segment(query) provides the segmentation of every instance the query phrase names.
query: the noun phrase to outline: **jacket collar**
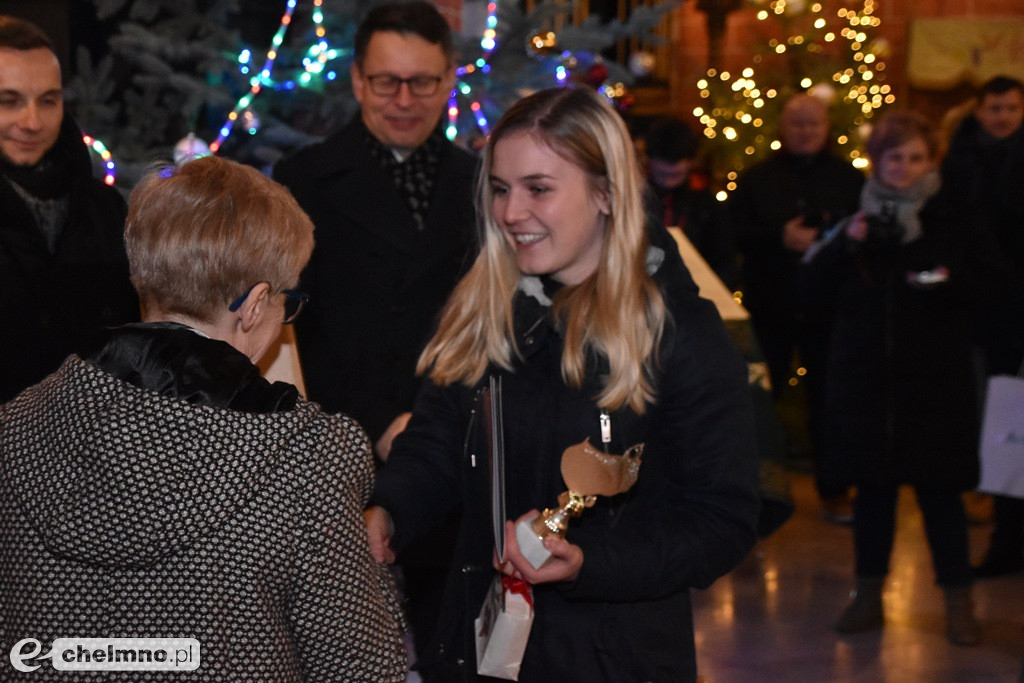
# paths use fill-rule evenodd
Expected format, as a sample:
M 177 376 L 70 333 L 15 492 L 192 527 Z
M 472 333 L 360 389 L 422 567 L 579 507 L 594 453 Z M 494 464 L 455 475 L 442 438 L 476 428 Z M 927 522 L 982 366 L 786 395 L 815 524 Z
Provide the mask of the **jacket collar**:
M 345 126 L 325 139 L 323 143 L 309 148 L 311 152 L 308 161 L 311 177 L 328 177 L 335 174 L 355 170 L 363 170 L 369 162 L 379 167 L 379 163 L 372 155 L 366 142 L 366 136 L 370 135 L 362 121 L 361 112 L 357 111 Z M 446 147 L 441 143 L 438 155 L 443 157 Z M 344 149 L 346 154 L 337 154 L 338 149 Z
M 251 413 L 267 413 L 291 410 L 296 405 L 298 394 L 296 387 L 283 382 L 269 383 L 260 376 L 258 368 L 243 354 L 225 342 L 208 338 L 183 325 L 168 322 L 131 324 L 110 330 L 105 344 L 86 360 L 112 376 L 145 390 L 190 403 Z

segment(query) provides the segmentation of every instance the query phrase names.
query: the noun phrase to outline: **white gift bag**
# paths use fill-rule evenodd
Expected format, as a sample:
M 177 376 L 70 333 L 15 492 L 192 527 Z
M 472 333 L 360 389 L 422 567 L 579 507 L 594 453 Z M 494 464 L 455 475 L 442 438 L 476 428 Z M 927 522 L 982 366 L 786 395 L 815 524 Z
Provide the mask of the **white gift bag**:
M 478 618 L 474 622 L 476 638 L 477 666 L 478 674 L 510 680 L 517 680 L 533 620 L 532 592 L 528 583 L 506 576 L 495 578 L 486 596 Z
M 981 469 L 981 479 L 978 489 L 983 492 L 1020 498 L 1024 498 L 1024 376 L 992 376 L 988 383 L 979 453 Z

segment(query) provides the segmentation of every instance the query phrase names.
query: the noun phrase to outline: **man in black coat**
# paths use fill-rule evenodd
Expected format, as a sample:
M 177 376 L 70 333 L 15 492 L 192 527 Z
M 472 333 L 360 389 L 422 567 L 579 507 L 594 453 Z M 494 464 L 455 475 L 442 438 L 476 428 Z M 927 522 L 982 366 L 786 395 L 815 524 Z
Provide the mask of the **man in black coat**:
M 34 24 L 12 17 L 0 15 L 0 174 L 0 318 L 5 326 L 0 354 L 0 402 L 5 402 L 56 369 L 68 354 L 88 352 L 99 341 L 103 327 L 138 320 L 138 300 L 129 279 L 122 234 L 126 207 L 119 193 L 93 177 L 89 153 L 75 124 L 64 114 L 60 66 L 50 39 Z
M 942 166 L 943 186 L 971 218 L 976 281 L 980 286 L 971 303 L 976 319 L 976 338 L 987 375 L 1016 374 L 1024 361 L 1024 321 L 1019 313 L 1024 310 L 1024 204 L 1020 197 L 1020 189 L 1024 184 L 1024 84 L 1013 78 L 997 75 L 981 87 L 974 111 L 957 128 Z M 995 526 L 988 551 L 975 572 L 978 577 L 998 576 L 1024 569 L 1024 500 L 995 495 Z
M 822 100 L 804 93 L 792 97 L 784 104 L 779 123 L 780 151 L 745 172 L 727 203 L 741 261 L 741 286 L 744 306 L 748 309 L 758 342 L 765 357 L 776 399 L 789 379 L 794 351 L 799 351 L 800 361 L 807 371 L 804 381 L 812 456 L 817 463 L 820 448 L 821 428 L 820 412 L 824 394 L 825 357 L 831 325 L 829 311 L 804 311 L 798 300 L 798 280 L 802 255 L 821 232 L 857 210 L 864 177 L 857 169 L 828 150 L 829 128 L 829 108 Z M 836 521 L 849 521 L 849 503 L 845 492 L 826 487 L 819 481 L 819 492 L 826 506 L 826 514 Z
M 450 28 L 434 7 L 425 2 L 382 7 L 369 15 L 357 33 L 351 75 L 354 93 L 362 110 L 338 133 L 281 161 L 274 169 L 274 178 L 289 188 L 316 225 L 316 247 L 300 286 L 312 296 L 305 316 L 295 328 L 309 397 L 329 411 L 343 411 L 358 420 L 375 442 L 399 416 L 410 410 L 419 384 L 414 371 L 417 356 L 430 335 L 437 313 L 470 261 L 474 239 L 473 178 L 476 160 L 444 138 L 439 125 L 455 80 Z
M 447 23 L 430 2 L 381 5 L 366 16 L 356 33 L 351 79 L 361 110 L 340 132 L 277 163 L 273 177 L 288 187 L 315 224 L 316 247 L 299 286 L 310 294 L 310 304 L 295 328 L 308 396 L 330 412 L 341 411 L 358 420 L 376 444 L 378 454 L 385 459 L 392 439 L 404 426 L 421 383 L 414 370 L 420 351 L 430 337 L 442 305 L 475 256 L 474 157 L 449 142 L 441 132 L 441 122 L 455 79 L 451 32 Z M 431 637 L 454 539 L 435 539 L 401 557 L 410 618 L 419 650 Z

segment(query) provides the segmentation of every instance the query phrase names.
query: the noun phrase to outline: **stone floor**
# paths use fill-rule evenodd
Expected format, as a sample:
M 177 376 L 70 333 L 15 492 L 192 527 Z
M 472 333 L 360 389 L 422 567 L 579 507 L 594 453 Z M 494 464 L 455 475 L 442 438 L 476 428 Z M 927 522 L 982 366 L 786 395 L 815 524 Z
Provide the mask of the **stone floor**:
M 831 626 L 848 600 L 853 570 L 852 531 L 823 519 L 809 474 L 791 474 L 797 511 L 779 531 L 761 543 L 742 564 L 706 591 L 694 591 L 698 668 L 703 683 L 828 682 L 843 683 L 1024 682 L 1024 575 L 976 582 L 974 601 L 983 627 L 983 644 L 972 648 L 955 647 L 946 641 L 942 595 L 935 583 L 920 513 L 909 489 L 900 495 L 896 544 L 885 594 L 886 626 L 881 632 L 840 637 Z M 977 560 L 986 547 L 990 524 L 972 525 L 970 541 L 973 559 Z
M 972 648 L 955 647 L 946 640 L 942 594 L 935 584 L 920 513 L 910 490 L 903 491 L 899 502 L 897 539 L 885 594 L 886 626 L 881 632 L 840 637 L 831 627 L 848 600 L 853 568 L 851 527 L 833 524 L 823 519 L 810 474 L 790 473 L 797 508 L 792 518 L 771 537 L 761 542 L 742 564 L 707 590 L 693 590 L 699 678 L 704 683 L 1024 683 L 1024 575 L 980 581 L 974 586 L 976 610 L 983 627 L 983 644 Z M 970 527 L 972 556 L 976 561 L 986 548 L 990 524 L 977 524 Z M 406 683 L 418 683 L 420 679 L 413 671 Z

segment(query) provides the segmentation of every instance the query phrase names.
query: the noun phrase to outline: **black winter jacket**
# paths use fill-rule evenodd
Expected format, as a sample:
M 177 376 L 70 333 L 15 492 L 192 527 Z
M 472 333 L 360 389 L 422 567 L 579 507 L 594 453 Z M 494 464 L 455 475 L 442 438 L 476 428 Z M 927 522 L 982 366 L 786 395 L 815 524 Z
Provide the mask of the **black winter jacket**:
M 919 211 L 923 235 L 907 244 L 860 246 L 847 239 L 840 225 L 832 239 L 805 265 L 805 293 L 813 306 L 830 299 L 836 312 L 830 350 L 826 389 L 825 441 L 819 476 L 829 484 L 896 483 L 969 489 L 976 485 L 978 474 L 977 446 L 978 430 L 976 392 L 973 380 L 965 299 L 969 230 L 943 190 Z M 932 271 L 941 265 L 949 269 L 949 279 L 928 286 L 908 282 L 912 274 Z
M 839 219 L 856 211 L 860 189 L 864 182 L 863 174 L 835 155 L 825 151 L 810 157 L 793 155 L 780 151 L 747 171 L 741 178 L 727 205 L 731 218 L 737 246 L 742 261 L 741 274 L 745 305 L 755 319 L 790 320 L 799 308 L 797 281 L 801 255 L 784 247 L 782 226 L 791 219 L 803 214 L 805 225 L 827 229 Z
M 57 143 L 43 162 L 62 165 L 68 185 L 68 218 L 52 253 L 25 202 L 6 179 L 0 177 L 0 320 L 4 320 L 4 338 L 0 360 L 0 402 L 6 401 L 55 370 L 69 353 L 90 353 L 101 341 L 104 327 L 138 320 L 138 299 L 130 282 L 123 241 L 125 204 L 117 190 L 92 177 L 89 153 L 76 126 L 66 117 Z
M 638 483 L 625 494 L 600 500 L 571 523 L 567 539 L 583 548 L 585 561 L 575 582 L 535 586 L 535 618 L 519 679 L 523 683 L 542 681 L 687 681 L 696 678 L 689 588 L 708 586 L 743 558 L 754 542 L 758 505 L 756 484 L 757 462 L 745 368 L 711 303 L 701 299 L 676 252 L 669 250 L 655 276 L 663 291 L 673 321 L 665 333 L 655 377 L 659 400 L 641 416 L 625 408 L 613 413 L 610 452 L 621 453 L 636 442 L 646 444 Z M 439 387 L 429 382 L 419 396 L 410 425 L 396 441 L 388 464 L 381 470 L 373 499 L 392 514 L 397 531 L 392 544 L 399 549 L 457 508 L 463 519 L 431 662 L 426 663 L 438 680 L 477 680 L 472 625 L 494 574 L 485 438 L 480 402 L 480 385 Z M 594 445 L 602 442 L 595 396 L 601 387 L 601 368 L 594 364 L 583 388 L 570 388 L 560 378 L 562 340 L 546 305 L 520 292 L 515 304 L 518 345 L 523 354 L 512 372 L 491 371 L 502 375 L 507 477 L 507 514 L 513 520 L 533 508 L 551 507 L 565 487 L 559 469 L 562 450 L 588 437 Z
M 972 272 L 972 312 L 977 342 L 986 353 L 989 373 L 1016 373 L 1024 356 L 1024 289 L 1024 198 L 1019 190 L 1024 184 L 1024 126 L 1006 139 L 996 140 L 986 134 L 974 116 L 968 116 L 954 134 L 942 166 L 943 181 L 959 211 L 969 222 L 972 229 L 970 268 Z
M 398 415 L 411 409 L 421 382 L 415 373 L 416 361 L 435 324 L 437 314 L 475 254 L 475 218 L 472 184 L 477 160 L 445 139 L 441 145 L 432 198 L 423 229 L 418 231 L 412 214 L 391 178 L 373 156 L 365 139 L 369 134 L 357 114 L 349 124 L 323 142 L 299 151 L 275 165 L 273 178 L 287 187 L 316 226 L 314 253 L 301 278 L 300 288 L 310 294 L 310 303 L 295 325 L 308 396 L 330 412 L 343 412 L 357 420 L 375 442 Z

